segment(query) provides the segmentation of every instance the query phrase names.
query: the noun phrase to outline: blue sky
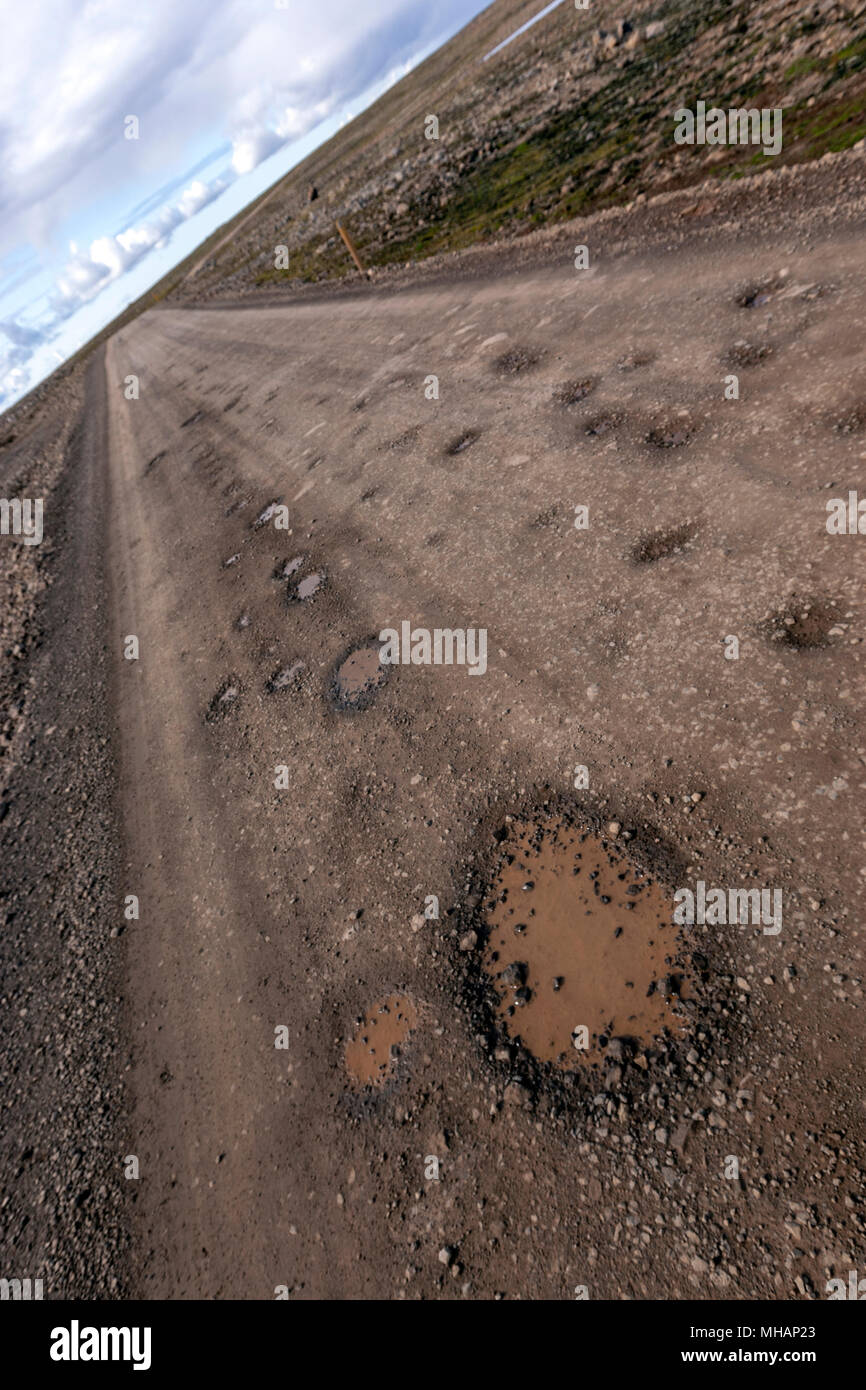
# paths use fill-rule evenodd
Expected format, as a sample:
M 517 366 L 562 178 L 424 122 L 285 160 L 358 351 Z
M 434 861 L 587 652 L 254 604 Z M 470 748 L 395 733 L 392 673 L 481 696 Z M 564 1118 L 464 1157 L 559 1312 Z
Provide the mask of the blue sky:
M 136 6 L 125 0 L 0 0 L 0 24 L 6 56 L 0 94 L 0 410 L 14 403 L 210 234 L 471 19 L 490 0 L 375 0 L 370 7 L 348 0 L 152 0 Z M 130 116 L 138 120 L 138 139 L 126 138 Z

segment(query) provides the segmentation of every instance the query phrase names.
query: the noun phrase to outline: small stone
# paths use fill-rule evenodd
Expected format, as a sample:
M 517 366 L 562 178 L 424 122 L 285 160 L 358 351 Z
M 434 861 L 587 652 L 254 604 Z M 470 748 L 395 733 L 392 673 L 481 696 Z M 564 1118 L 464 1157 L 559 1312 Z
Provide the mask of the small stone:
M 461 952 L 467 952 L 473 950 L 477 944 L 477 934 L 474 930 L 470 930 L 460 939 L 459 948 Z
M 527 977 L 528 969 L 526 963 L 514 961 L 510 964 L 501 972 L 499 977 L 506 986 L 518 988 L 523 985 Z
M 607 829 L 608 835 L 612 838 L 616 838 L 620 833 L 622 826 L 620 822 L 616 820 L 613 820 L 608 823 Z
M 524 1105 L 529 1100 L 530 1094 L 529 1089 L 522 1082 L 514 1080 L 508 1083 L 504 1092 L 504 1100 L 506 1105 L 511 1106 L 517 1106 Z

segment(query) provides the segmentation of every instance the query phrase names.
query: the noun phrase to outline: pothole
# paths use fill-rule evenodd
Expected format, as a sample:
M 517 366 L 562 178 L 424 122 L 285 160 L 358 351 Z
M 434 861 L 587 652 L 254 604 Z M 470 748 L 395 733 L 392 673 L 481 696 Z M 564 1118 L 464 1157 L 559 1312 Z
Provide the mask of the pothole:
M 381 1085 L 395 1068 L 400 1052 L 413 1028 L 417 1026 L 417 1011 L 410 996 L 402 994 L 392 994 L 369 1009 L 357 1023 L 355 1034 L 346 1047 L 345 1064 L 351 1078 L 358 1085 Z
M 768 344 L 756 344 L 743 340 L 738 340 L 728 352 L 724 364 L 736 368 L 748 368 L 756 366 L 767 360 L 773 354 L 773 348 Z
M 499 863 L 481 909 L 487 932 L 482 963 L 498 997 L 497 1015 L 507 1033 L 536 1059 L 569 1070 L 602 1060 L 613 1039 L 617 1050 L 633 1052 L 684 1030 L 685 1016 L 677 1001 L 687 992 L 686 979 L 678 964 L 677 930 L 672 923 L 672 897 L 662 886 L 595 833 L 580 830 L 555 815 L 537 823 L 515 822 L 501 847 Z
M 657 359 L 654 352 L 637 350 L 627 354 L 617 361 L 616 366 L 620 372 L 629 372 L 651 364 Z
M 596 389 L 598 382 L 597 378 L 588 377 L 563 383 L 556 387 L 553 393 L 553 399 L 556 404 L 563 407 L 569 407 L 579 403 L 585 399 Z
M 617 412 L 603 412 L 592 417 L 585 423 L 584 432 L 588 437 L 603 437 L 616 431 L 624 422 L 624 416 Z
M 691 420 L 687 413 L 658 417 L 645 436 L 645 443 L 655 449 L 667 450 L 683 447 L 692 440 L 697 431 L 697 427 Z
M 699 530 L 697 523 L 684 523 L 676 527 L 668 529 L 660 528 L 644 534 L 633 546 L 630 553 L 634 562 L 640 564 L 650 563 L 679 554 Z
M 210 723 L 225 717 L 235 706 L 241 692 L 241 684 L 237 677 L 231 676 L 224 681 L 210 702 L 205 716 L 206 722 Z
M 448 456 L 455 456 L 471 446 L 479 437 L 478 432 L 472 429 L 467 429 L 453 439 L 445 448 L 445 454 Z
M 774 294 L 784 286 L 784 281 L 777 278 L 772 278 L 757 282 L 753 282 L 747 285 L 736 295 L 735 302 L 738 307 L 746 309 L 754 309 L 763 307 L 771 301 Z
M 305 557 L 301 555 L 280 562 L 276 565 L 272 576 L 275 581 L 284 581 L 292 577 L 303 565 Z
M 332 698 L 337 707 L 344 709 L 359 710 L 367 707 L 387 678 L 387 667 L 381 664 L 379 654 L 380 649 L 378 641 L 372 639 L 349 651 L 336 666 L 332 686 Z
M 167 456 L 167 450 L 162 450 L 150 459 L 146 466 L 144 471 L 146 475 Z
M 519 374 L 537 365 L 541 359 L 541 354 L 529 348 L 517 347 L 502 354 L 494 360 L 493 367 L 499 375 L 510 376 Z
M 203 418 L 204 411 L 198 410 L 193 414 L 181 423 L 181 428 L 186 428 L 196 423 Z
M 769 615 L 762 625 L 762 631 L 769 640 L 799 650 L 812 650 L 829 646 L 832 630 L 843 616 L 841 608 L 834 601 L 816 598 L 799 598 L 792 596 L 788 603 Z
M 290 665 L 279 669 L 268 681 L 266 687 L 268 693 L 274 693 L 297 684 L 306 668 L 305 663 L 299 660 Z
M 257 531 L 270 522 L 281 504 L 281 499 L 277 498 L 269 503 L 258 515 L 251 524 L 251 528 Z
M 293 587 L 289 591 L 288 597 L 290 602 L 301 602 L 310 600 L 326 585 L 326 574 L 322 571 L 318 571 L 306 576 Z

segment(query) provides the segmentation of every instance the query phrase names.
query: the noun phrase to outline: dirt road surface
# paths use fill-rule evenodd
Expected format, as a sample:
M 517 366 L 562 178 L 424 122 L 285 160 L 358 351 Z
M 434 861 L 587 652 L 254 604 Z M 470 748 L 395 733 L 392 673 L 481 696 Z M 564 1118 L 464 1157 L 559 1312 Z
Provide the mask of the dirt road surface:
M 106 441 L 84 463 L 108 475 L 105 549 L 120 832 L 113 959 L 121 978 L 128 1120 L 117 1154 L 138 1156 L 141 1178 L 128 1183 L 129 1286 L 142 1297 L 357 1298 L 569 1298 L 583 1285 L 593 1298 L 811 1297 L 862 1248 L 863 1103 L 856 1036 L 862 1001 L 863 825 L 856 809 L 864 784 L 862 536 L 828 534 L 826 501 L 858 487 L 866 457 L 862 218 L 800 230 L 777 223 L 745 243 L 736 223 L 646 248 L 591 234 L 589 269 L 575 269 L 573 231 L 534 256 L 481 260 L 395 290 L 373 286 L 274 306 L 154 310 L 118 333 L 89 377 L 85 416 Z M 484 886 L 518 821 L 547 815 L 597 829 L 672 891 L 697 884 L 781 890 L 783 930 L 731 924 L 685 934 L 690 1014 L 686 1035 L 609 1067 L 546 1069 L 497 1028 L 482 967 Z M 336 695 L 336 672 L 349 653 L 407 620 L 413 628 L 486 629 L 488 667 L 392 665 L 354 709 Z M 414 1025 L 372 1087 L 349 1075 L 345 1051 L 365 1013 L 395 994 L 411 1001 Z M 274 502 L 288 507 L 288 531 L 258 518 Z M 138 897 L 139 919 L 121 917 L 127 895 Z M 140 399 L 125 399 L 128 375 L 139 377 Z

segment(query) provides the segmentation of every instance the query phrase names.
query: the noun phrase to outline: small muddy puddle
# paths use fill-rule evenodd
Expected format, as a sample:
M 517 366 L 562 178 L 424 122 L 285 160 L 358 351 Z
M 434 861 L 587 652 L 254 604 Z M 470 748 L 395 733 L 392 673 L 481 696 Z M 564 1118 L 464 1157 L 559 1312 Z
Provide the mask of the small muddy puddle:
M 307 601 L 313 598 L 325 585 L 326 579 L 324 572 L 315 572 L 303 578 L 290 592 L 289 597 L 291 601 Z
M 303 566 L 305 556 L 297 556 L 290 560 L 285 560 L 277 564 L 273 573 L 274 580 L 281 581 L 289 579 Z
M 675 1001 L 684 982 L 674 963 L 677 947 L 671 895 L 601 839 L 553 819 L 539 825 L 515 824 L 502 848 L 503 856 L 484 909 L 489 932 L 483 962 L 500 999 L 497 1011 L 510 1037 L 519 1040 L 537 1059 L 570 1068 L 601 1059 L 611 1037 L 633 1039 L 636 1047 L 649 1045 L 666 1031 L 679 1032 L 683 1023 Z M 586 1028 L 589 1042 L 582 1051 L 574 1045 L 579 1029 Z
M 251 524 L 253 530 L 258 530 L 269 523 L 272 520 L 281 504 L 281 499 L 277 498 L 269 503 L 258 515 Z
M 305 663 L 299 660 L 288 666 L 280 669 L 271 677 L 266 686 L 268 693 L 273 693 L 287 688 L 297 683 L 306 669 Z
M 378 645 L 366 644 L 350 652 L 337 667 L 334 680 L 334 697 L 339 705 L 351 708 L 360 708 L 366 705 L 376 690 L 383 685 L 388 671 L 380 662 Z
M 412 1000 L 407 995 L 393 994 L 371 1008 L 359 1022 L 353 1039 L 347 1044 L 345 1056 L 346 1067 L 353 1080 L 360 1085 L 381 1084 L 393 1070 L 401 1048 L 417 1023 L 417 1011 Z

